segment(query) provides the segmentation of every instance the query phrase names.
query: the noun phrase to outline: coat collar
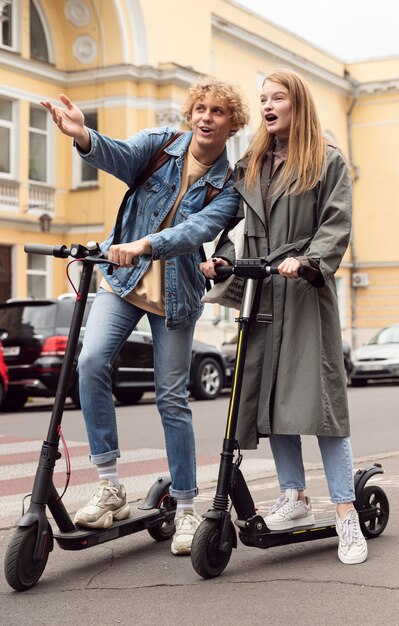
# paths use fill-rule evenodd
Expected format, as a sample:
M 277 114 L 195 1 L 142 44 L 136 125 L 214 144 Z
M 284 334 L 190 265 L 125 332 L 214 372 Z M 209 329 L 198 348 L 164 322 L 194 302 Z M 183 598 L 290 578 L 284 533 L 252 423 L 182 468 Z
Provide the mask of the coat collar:
M 263 197 L 261 192 L 260 179 L 260 172 L 258 172 L 256 178 L 255 184 L 252 190 L 248 190 L 245 186 L 244 179 L 244 175 L 240 179 L 234 186 L 243 199 L 248 205 L 257 215 L 266 227 L 266 220 Z M 245 174 L 248 164 L 248 158 L 237 161 L 237 168 L 241 168 L 243 172 Z M 270 213 L 271 213 L 274 205 L 279 198 L 283 195 L 283 190 L 273 195 L 270 208 Z M 296 180 L 298 175 L 296 171 L 290 183 L 291 186 Z M 268 154 L 272 157 L 272 150 Z

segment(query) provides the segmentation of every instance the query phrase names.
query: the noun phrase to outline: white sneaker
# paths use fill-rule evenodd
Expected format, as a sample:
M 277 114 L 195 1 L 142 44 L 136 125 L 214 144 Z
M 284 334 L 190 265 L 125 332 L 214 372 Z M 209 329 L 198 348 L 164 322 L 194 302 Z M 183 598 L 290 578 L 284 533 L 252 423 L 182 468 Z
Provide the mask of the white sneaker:
M 110 480 L 104 479 L 99 482 L 96 493 L 92 497 L 86 506 L 78 510 L 74 519 L 74 523 L 80 526 L 91 528 L 109 528 L 115 519 L 120 520 L 128 518 L 130 514 L 130 509 L 126 499 L 126 491 L 122 484 L 119 488 Z
M 186 509 L 181 511 L 176 515 L 175 520 L 176 531 L 173 537 L 171 548 L 172 555 L 185 555 L 190 554 L 193 537 L 198 527 L 202 521 L 202 519 L 193 509 Z
M 364 562 L 367 558 L 368 551 L 367 544 L 360 527 L 358 514 L 355 509 L 349 509 L 342 521 L 336 514 L 336 531 L 339 538 L 338 556 L 341 562 L 345 564 L 358 564 Z
M 266 524 L 270 530 L 286 530 L 302 526 L 310 526 L 315 524 L 315 519 L 312 513 L 311 501 L 306 496 L 306 503 L 298 499 L 298 491 L 289 487 L 278 499 L 271 509 L 269 513 L 264 519 Z

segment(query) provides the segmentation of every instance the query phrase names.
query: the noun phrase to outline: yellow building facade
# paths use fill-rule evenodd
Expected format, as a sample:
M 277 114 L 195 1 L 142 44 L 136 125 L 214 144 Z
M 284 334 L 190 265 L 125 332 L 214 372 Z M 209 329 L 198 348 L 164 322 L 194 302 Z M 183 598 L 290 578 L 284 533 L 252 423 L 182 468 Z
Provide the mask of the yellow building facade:
M 64 261 L 24 254 L 24 243 L 66 244 L 103 240 L 112 227 L 125 187 L 113 177 L 86 167 L 74 153 L 71 140 L 58 131 L 40 101 L 47 99 L 56 102 L 60 93 L 66 93 L 86 114 L 87 124 L 112 137 L 125 138 L 145 127 L 169 125 L 178 128 L 184 124 L 180 111 L 187 87 L 202 74 L 210 74 L 242 86 L 251 108 L 251 124 L 230 141 L 229 153 L 232 164 L 241 156 L 259 123 L 259 90 L 264 76 L 276 67 L 288 66 L 303 74 L 312 88 L 325 134 L 336 141 L 350 161 L 354 182 L 354 225 L 351 245 L 337 274 L 343 335 L 356 346 L 383 326 L 399 321 L 399 214 L 395 180 L 399 156 L 399 58 L 348 65 L 229 0 L 202 0 L 199 18 L 197 3 L 191 0 L 0 0 L 0 301 L 12 297 L 52 297 L 71 289 L 66 278 Z M 231 315 L 209 304 L 197 326 L 197 335 L 219 344 L 233 333 Z M 78 272 L 74 267 L 71 276 L 77 280 Z

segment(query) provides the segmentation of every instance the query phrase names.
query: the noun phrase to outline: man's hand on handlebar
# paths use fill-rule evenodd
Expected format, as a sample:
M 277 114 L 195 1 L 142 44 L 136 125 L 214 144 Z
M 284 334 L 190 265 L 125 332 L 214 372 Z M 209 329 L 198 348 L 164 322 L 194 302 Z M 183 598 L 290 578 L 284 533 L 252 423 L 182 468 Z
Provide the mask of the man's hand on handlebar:
M 281 276 L 291 279 L 291 278 L 295 279 L 299 277 L 299 271 L 302 266 L 299 260 L 293 257 L 287 257 L 283 262 L 278 265 L 278 270 Z
M 108 260 L 118 263 L 120 267 L 124 267 L 126 268 L 136 264 L 140 255 L 152 253 L 152 247 L 150 241 L 144 238 L 133 242 L 115 245 L 111 246 L 108 252 Z
M 211 279 L 215 279 L 217 275 L 214 267 L 221 266 L 228 266 L 230 265 L 225 259 L 217 257 L 213 257 L 204 262 L 200 263 L 200 269 L 206 277 Z

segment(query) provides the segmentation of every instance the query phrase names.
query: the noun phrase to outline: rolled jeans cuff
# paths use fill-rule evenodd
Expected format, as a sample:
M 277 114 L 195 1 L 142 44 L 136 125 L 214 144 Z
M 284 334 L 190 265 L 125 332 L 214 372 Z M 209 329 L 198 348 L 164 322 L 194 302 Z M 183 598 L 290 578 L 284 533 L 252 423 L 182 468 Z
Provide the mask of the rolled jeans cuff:
M 183 490 L 176 490 L 171 487 L 170 486 L 169 492 L 171 496 L 177 500 L 188 500 L 198 495 L 199 489 L 198 491 L 198 487 L 195 487 L 194 489 L 182 491 Z
M 119 449 L 115 450 L 104 453 L 95 455 L 90 454 L 89 457 L 91 463 L 95 465 L 98 465 L 110 462 L 118 458 L 120 458 L 121 454 Z

